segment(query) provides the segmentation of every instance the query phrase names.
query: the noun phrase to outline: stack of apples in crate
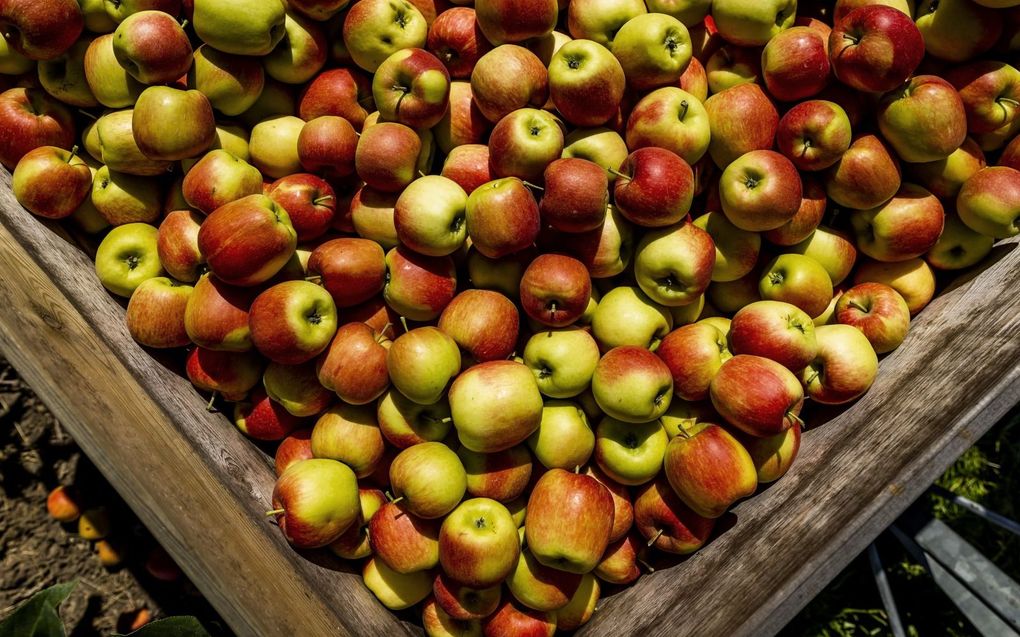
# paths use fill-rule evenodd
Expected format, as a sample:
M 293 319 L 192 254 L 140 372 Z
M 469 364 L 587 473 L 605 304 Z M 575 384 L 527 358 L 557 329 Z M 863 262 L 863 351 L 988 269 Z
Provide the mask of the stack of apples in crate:
M 226 408 L 241 433 L 278 444 L 271 514 L 290 543 L 359 561 L 366 586 L 391 610 L 419 605 L 428 635 L 539 635 L 574 629 L 589 620 L 604 587 L 634 583 L 653 553 L 689 554 L 705 544 L 730 506 L 787 473 L 800 448 L 803 403 L 846 404 L 867 392 L 878 372 L 878 356 L 896 349 L 935 290 L 935 273 L 975 266 L 1002 240 L 1020 232 L 1020 48 L 1018 0 L 848 0 L 798 5 L 790 0 L 474 0 L 279 0 L 0 0 L 0 162 L 13 170 L 13 194 L 31 212 L 97 236 L 96 273 L 111 294 L 127 298 L 126 327 L 149 348 L 183 348 L 189 380 Z

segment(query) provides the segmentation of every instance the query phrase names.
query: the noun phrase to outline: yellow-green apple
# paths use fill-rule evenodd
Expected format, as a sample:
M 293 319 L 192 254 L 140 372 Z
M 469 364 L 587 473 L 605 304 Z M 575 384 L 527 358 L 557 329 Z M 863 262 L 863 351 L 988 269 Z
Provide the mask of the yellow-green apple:
M 469 195 L 466 208 L 467 232 L 475 249 L 487 257 L 496 259 L 525 249 L 533 243 L 540 229 L 540 216 L 538 204 L 531 192 L 521 180 L 515 177 L 507 177 L 489 182 L 477 188 Z
M 648 146 L 655 146 L 672 151 L 690 164 L 696 163 L 707 152 L 710 141 L 710 129 L 708 115 L 700 99 L 680 88 L 674 87 L 663 87 L 647 94 L 635 105 L 627 119 L 626 140 L 627 146 L 634 150 Z M 608 167 L 616 170 L 620 165 Z
M 526 269 L 520 283 L 520 295 L 521 305 L 527 315 L 541 324 L 553 327 L 564 327 L 573 323 L 584 313 L 590 299 L 591 291 L 591 282 L 587 268 L 582 262 L 571 257 L 557 254 L 543 254 L 536 258 Z
M 585 624 L 590 620 L 595 611 L 601 595 L 601 590 L 597 578 L 590 573 L 582 575 L 580 584 L 568 604 L 556 611 L 556 629 L 562 631 L 573 631 Z
M 697 514 L 709 518 L 718 518 L 737 501 L 753 494 L 757 487 L 757 471 L 751 457 L 739 441 L 719 425 L 703 423 L 688 430 L 683 430 L 669 442 L 663 463 L 663 471 L 676 494 Z
M 586 159 L 568 157 L 552 161 L 544 171 L 544 190 L 540 203 L 541 219 L 543 223 L 563 232 L 584 232 L 597 229 L 604 223 L 609 199 L 607 171 L 602 167 Z
M 539 611 L 555 611 L 567 605 L 581 583 L 581 575 L 564 571 L 542 564 L 526 549 L 521 550 L 517 564 L 506 580 L 508 589 L 515 599 L 524 606 Z
M 87 82 L 84 64 L 85 56 L 92 41 L 91 37 L 85 37 L 75 42 L 69 50 L 56 59 L 38 63 L 39 84 L 50 94 L 66 104 L 82 108 L 91 108 L 100 105 Z
M 93 33 L 103 34 L 112 32 L 116 28 L 117 23 L 107 12 L 105 0 L 79 0 L 79 5 L 84 15 L 84 19 L 85 29 Z
M 955 198 L 963 184 L 973 175 L 987 165 L 984 154 L 973 138 L 967 136 L 962 145 L 945 158 L 931 162 L 908 164 L 906 170 L 910 179 L 941 199 L 951 199 Z
M 451 580 L 475 589 L 495 587 L 506 578 L 516 566 L 520 549 L 517 526 L 506 507 L 498 502 L 488 498 L 473 498 L 463 502 L 446 517 L 439 531 L 438 550 L 440 563 L 445 573 Z
M 84 56 L 84 69 L 86 82 L 91 92 L 99 103 L 109 108 L 122 108 L 131 106 L 146 87 L 129 75 L 116 59 L 113 46 L 113 34 L 106 34 L 95 38 L 89 45 Z
M 925 50 L 930 55 L 949 62 L 961 62 L 969 60 L 991 49 L 998 40 L 1005 22 L 1000 12 L 968 0 L 924 0 L 918 3 L 916 14 L 917 18 L 916 22 L 924 41 Z
M 711 281 L 734 281 L 748 274 L 755 267 L 761 247 L 761 235 L 756 232 L 739 229 L 722 212 L 710 211 L 694 219 L 693 225 L 707 232 L 713 241 L 715 252 L 715 260 L 711 275 Z
M 11 88 L 0 95 L 0 163 L 12 171 L 21 158 L 30 151 L 41 146 L 52 146 L 64 149 L 70 149 L 75 140 L 75 125 L 70 112 L 67 107 L 41 89 L 29 88 Z
M 357 130 L 361 130 L 367 116 L 374 108 L 370 79 L 358 70 L 349 68 L 328 69 L 321 73 L 309 83 L 302 93 L 298 110 L 301 118 L 307 122 L 325 115 L 339 116 L 347 119 Z
M 782 154 L 769 150 L 755 150 L 744 154 L 729 164 L 720 176 L 719 189 L 722 210 L 731 223 L 743 230 L 760 232 L 778 228 L 793 218 L 800 208 L 803 191 L 800 177 L 794 164 Z
M 908 16 L 913 16 L 915 4 L 914 0 L 837 0 L 834 8 L 832 12 L 832 18 L 833 22 L 839 22 L 849 12 L 861 6 L 876 5 L 884 5 L 896 8 Z
M 498 292 L 480 289 L 469 289 L 458 294 L 443 311 L 437 326 L 455 341 L 462 352 L 462 361 L 466 368 L 476 363 L 507 358 L 514 352 L 518 338 L 519 314 L 512 301 Z
M 600 468 L 598 463 L 589 463 L 585 473 L 600 482 L 612 495 L 614 506 L 613 526 L 609 536 L 610 542 L 614 542 L 625 536 L 633 525 L 634 514 L 629 488 L 612 479 Z
M 677 19 L 687 26 L 692 27 L 701 23 L 710 12 L 711 0 L 650 0 L 647 4 L 649 12 L 667 14 Z
M 105 236 L 97 249 L 95 260 L 95 269 L 101 283 L 112 293 L 129 299 L 137 287 L 146 280 L 164 275 L 163 269 L 158 257 L 157 243 L 158 229 L 146 223 L 128 223 L 114 228 Z
M 714 0 L 711 10 L 711 14 L 719 33 L 726 41 L 742 46 L 762 46 L 784 30 L 792 26 L 796 17 L 797 4 L 795 0 L 771 0 L 753 3 L 747 3 L 740 0 Z
M 327 348 L 337 329 L 335 304 L 327 291 L 314 283 L 299 280 L 279 283 L 262 292 L 253 302 L 249 311 L 249 322 L 253 344 L 265 356 L 275 362 L 292 365 L 312 360 Z
M 446 438 L 450 430 L 452 420 L 448 403 L 442 400 L 432 405 L 421 405 L 410 400 L 396 389 L 390 388 L 380 399 L 377 405 L 377 418 L 382 434 L 390 444 L 401 449 L 425 442 L 440 441 Z
M 159 227 L 159 236 L 157 246 L 159 258 L 168 274 L 178 281 L 192 283 L 198 280 L 204 259 L 198 248 L 198 232 L 203 219 L 200 214 L 187 210 L 175 210 L 165 216 Z
M 590 386 L 591 379 L 599 359 L 599 349 L 593 337 L 585 330 L 577 328 L 536 333 L 528 341 L 523 352 L 524 362 L 532 371 L 542 394 L 551 398 L 571 398 L 583 392 Z
M 664 476 L 660 477 L 644 486 L 638 493 L 634 501 L 634 525 L 646 541 L 646 545 L 668 553 L 679 554 L 689 554 L 701 548 L 707 541 L 715 525 L 715 519 L 702 517 L 690 509 L 677 495 Z
M 427 598 L 431 590 L 432 574 L 425 570 L 404 574 L 400 573 L 387 566 L 384 561 L 376 557 L 371 557 L 365 563 L 362 569 L 362 577 L 365 585 L 385 607 L 391 610 L 402 610 L 411 607 Z
M 482 185 L 493 180 L 489 165 L 489 149 L 487 145 L 481 144 L 466 144 L 452 148 L 445 159 L 441 172 L 442 176 L 447 177 L 459 184 L 465 191 L 469 195 Z
M 795 253 L 787 253 L 777 257 L 764 268 L 759 281 L 759 290 L 762 299 L 786 302 L 796 306 L 812 317 L 819 315 L 825 310 L 832 297 L 832 281 L 826 269 L 816 260 L 804 255 Z
M 852 134 L 850 121 L 842 107 L 834 102 L 819 99 L 799 103 L 785 113 L 779 122 L 776 137 L 777 148 L 801 170 L 808 171 L 816 171 L 825 169 L 837 162 L 850 146 Z
M 452 619 L 460 621 L 479 620 L 491 615 L 499 605 L 502 595 L 502 589 L 500 585 L 477 589 L 458 583 L 444 573 L 440 573 L 436 577 L 433 584 L 433 591 L 436 605 Z
M 799 415 L 804 399 L 804 390 L 796 376 L 780 363 L 763 357 L 750 355 L 737 355 L 725 362 L 711 382 L 710 395 L 714 407 L 727 422 L 747 434 L 762 437 L 774 435 L 786 430 L 794 423 L 799 421 Z M 815 332 L 821 352 L 821 340 Z
M 306 122 L 292 115 L 270 116 L 260 121 L 252 128 L 249 146 L 252 164 L 268 177 L 278 179 L 300 171 L 301 167 L 297 141 Z
M 642 552 L 646 550 L 645 541 L 641 539 L 640 535 L 635 531 L 610 544 L 598 565 L 592 573 L 601 580 L 611 584 L 626 585 L 635 581 L 641 576 L 641 570 L 638 565 Z
M 251 350 L 253 346 L 248 322 L 250 306 L 255 297 L 255 291 L 249 288 L 240 288 L 228 285 L 211 275 L 204 275 L 198 280 L 190 297 L 185 314 L 185 327 L 190 340 L 201 347 L 214 350 L 241 352 Z
M 305 124 L 298 138 L 298 154 L 300 163 L 305 170 L 322 176 L 328 179 L 340 179 L 355 173 L 355 155 L 358 142 L 358 134 L 348 120 L 338 116 L 320 116 Z
M 350 0 L 289 0 L 289 7 L 293 10 L 309 18 L 319 21 L 326 21 L 340 13 L 348 4 Z
M 533 466 L 532 457 L 526 445 L 520 444 L 499 452 L 489 453 L 475 452 L 463 446 L 458 447 L 457 452 L 467 473 L 467 492 L 474 497 L 491 499 L 501 502 L 508 503 L 517 498 L 525 491 L 531 478 Z
M 470 80 L 473 97 L 481 113 L 491 122 L 496 123 L 513 111 L 527 107 L 541 108 L 549 98 L 549 80 L 547 68 L 534 53 L 524 47 L 504 44 L 496 47 L 479 58 L 472 71 Z
M 533 0 L 529 2 L 516 2 L 508 0 L 478 0 L 475 4 L 477 24 L 485 38 L 494 45 L 521 42 L 546 35 L 556 27 L 559 6 L 556 0 Z
M 485 141 L 493 125 L 482 114 L 474 100 L 470 83 L 465 81 L 455 81 L 450 83 L 449 108 L 437 125 L 433 127 L 436 143 L 440 150 L 447 154 L 460 145 L 477 144 Z
M 454 297 L 456 290 L 456 271 L 452 258 L 423 256 L 402 246 L 390 250 L 386 256 L 387 278 L 382 292 L 386 303 L 400 315 L 414 321 L 430 321 L 437 318 Z
M 378 509 L 369 522 L 368 531 L 372 549 L 376 559 L 381 561 L 398 573 L 407 574 L 434 568 L 439 562 L 440 547 L 439 540 L 439 524 L 437 520 L 423 519 L 411 514 L 404 502 L 389 502 Z
M 211 350 L 196 346 L 189 354 L 186 363 L 186 372 L 190 382 L 199 389 L 222 395 L 229 401 L 242 401 L 247 395 L 261 380 L 264 361 L 256 352 L 235 352 Z
M 855 136 L 846 152 L 828 170 L 825 175 L 826 194 L 836 204 L 849 208 L 861 210 L 876 207 L 892 198 L 899 189 L 901 182 L 901 174 L 900 163 L 885 142 L 875 135 L 866 132 Z
M 557 613 L 552 611 L 538 611 L 517 605 L 511 599 L 503 602 L 497 611 L 483 622 L 483 636 L 488 637 L 552 637 L 556 632 L 557 627 L 556 622 Z
M 18 162 L 12 177 L 12 190 L 17 201 L 35 215 L 51 219 L 63 218 L 73 214 L 91 193 L 93 178 L 90 168 L 76 153 L 76 148 L 70 152 L 53 146 L 41 146 L 26 153 Z M 137 219 L 141 221 L 152 221 L 155 219 Z
M 290 465 L 300 460 L 313 458 L 310 444 L 311 428 L 305 427 L 292 431 L 281 440 L 274 455 L 274 464 L 276 475 L 280 476 Z
M 295 365 L 285 365 L 270 362 L 263 374 L 263 386 L 268 396 L 292 415 L 301 418 L 315 416 L 326 410 L 335 400 L 334 394 L 318 382 L 314 362 Z
M 800 423 L 795 423 L 789 429 L 776 435 L 762 438 L 739 434 L 738 439 L 750 456 L 756 469 L 758 484 L 764 484 L 776 481 L 788 472 L 799 452 L 801 437 L 801 427 Z
M 203 42 L 223 52 L 251 56 L 264 56 L 270 53 L 285 35 L 286 3 L 282 0 L 244 0 L 238 3 L 225 4 L 216 0 L 195 0 L 192 22 L 196 33 Z M 243 16 L 244 20 L 238 20 L 238 16 Z
M 278 81 L 289 84 L 302 84 L 312 79 L 326 64 L 328 53 L 328 44 L 323 26 L 314 20 L 294 12 L 287 12 L 284 24 L 284 36 L 271 52 L 262 59 L 266 74 Z
M 731 44 L 725 44 L 713 53 L 708 59 L 705 65 L 706 82 L 710 93 L 719 93 L 727 89 L 746 83 L 758 83 L 762 73 L 761 65 L 762 57 L 762 49 L 758 47 L 743 47 Z
M 580 128 L 569 132 L 565 137 L 562 157 L 586 159 L 595 163 L 607 171 L 618 169 L 628 155 L 627 145 L 621 136 L 616 131 L 601 127 L 588 129 Z M 609 171 L 608 177 L 610 184 L 616 179 L 616 175 Z
M 1013 66 L 1004 62 L 989 60 L 972 62 L 950 70 L 945 77 L 959 92 L 967 118 L 967 129 L 971 134 L 990 133 L 1012 124 L 1020 117 L 1020 72 Z
M 201 92 L 193 90 L 187 91 L 169 87 L 151 86 L 140 95 L 133 110 L 132 129 L 135 141 L 143 154 L 150 159 L 161 161 L 174 161 L 199 155 L 211 146 L 216 136 L 215 117 L 209 101 Z M 167 126 L 172 121 L 181 121 L 180 126 Z
M 187 74 L 192 65 L 193 57 L 192 46 L 184 30 L 174 17 L 165 12 L 152 10 L 133 13 L 121 22 L 114 33 L 113 48 L 118 61 L 130 75 L 140 82 L 149 85 L 173 82 Z
M 853 400 L 867 391 L 875 379 L 878 369 L 877 355 L 868 339 L 859 328 L 842 324 L 832 324 L 817 327 L 816 333 L 819 349 L 817 358 L 799 374 L 807 396 L 820 404 L 842 404 Z
M 879 283 L 862 283 L 851 288 L 842 294 L 836 304 L 834 317 L 838 323 L 858 328 L 868 339 L 877 354 L 882 354 L 892 351 L 900 345 L 905 338 L 910 325 L 910 314 L 909 309 L 903 297 L 889 286 Z
M 672 318 L 668 310 L 652 301 L 640 288 L 631 286 L 615 287 L 603 296 L 592 320 L 592 333 L 603 351 L 626 345 L 637 346 L 653 350 L 660 346 L 661 339 L 672 329 Z
M 277 180 L 266 188 L 266 194 L 279 205 L 287 210 L 299 242 L 303 242 L 318 238 L 327 232 L 333 223 L 336 207 L 336 198 L 333 188 L 324 179 L 307 173 L 296 173 Z
M 704 313 L 706 305 L 706 295 L 702 295 L 693 302 L 684 306 L 680 306 L 668 308 L 673 319 L 674 326 L 678 326 L 693 323 Z M 592 314 L 595 312 L 593 308 Z
M 542 416 L 542 398 L 531 370 L 523 364 L 508 360 L 482 362 L 466 370 L 456 378 L 450 388 L 449 397 L 454 426 L 461 444 L 475 452 L 490 453 L 507 449 L 527 439 L 539 426 Z
M 753 303 L 742 308 L 732 319 L 728 340 L 731 349 L 734 353 L 761 356 L 778 362 L 793 371 L 799 371 L 814 359 L 818 350 L 814 332 L 814 325 L 810 316 L 795 306 L 783 302 L 766 300 Z
M 661 13 L 649 13 L 635 16 L 622 26 L 613 38 L 611 50 L 625 73 L 627 83 L 631 88 L 641 91 L 661 86 L 676 84 L 692 58 L 692 49 L 689 32 L 681 21 L 672 16 Z
M 222 149 L 247 162 L 251 159 L 249 147 L 250 135 L 247 129 L 240 124 L 226 122 L 217 124 L 215 138 L 209 150 Z M 182 172 L 186 175 L 200 159 L 193 157 L 181 161 Z
M 962 144 L 967 134 L 968 126 L 963 102 L 953 85 L 941 78 L 933 75 L 917 75 L 898 88 L 884 95 L 878 104 L 877 117 L 879 128 L 884 138 L 904 162 L 921 163 L 945 159 Z
M 549 91 L 553 104 L 566 121 L 576 126 L 587 127 L 599 126 L 613 117 L 619 109 L 626 86 L 626 78 L 621 64 L 606 47 L 590 40 L 578 39 L 565 43 L 553 56 L 549 65 Z
M 294 463 L 278 478 L 274 486 L 272 500 L 278 524 L 284 535 L 291 544 L 299 548 L 315 548 L 327 545 L 334 541 L 356 521 L 360 511 L 357 482 L 353 472 L 342 463 L 326 459 L 310 459 Z
M 393 122 L 385 122 L 366 128 L 359 139 L 355 155 L 355 166 L 358 176 L 368 185 L 376 189 L 388 192 L 400 191 L 416 178 L 420 155 L 423 150 L 422 140 L 414 130 L 402 124 Z
M 309 257 L 307 267 L 309 275 L 320 276 L 322 286 L 330 293 L 338 307 L 345 308 L 364 303 L 382 291 L 386 278 L 386 267 L 385 254 L 378 243 L 366 239 L 347 237 L 327 241 L 316 247 Z
M 699 100 L 703 102 L 707 99 L 709 90 L 706 68 L 696 57 L 692 57 L 687 67 L 684 71 L 679 80 L 679 87 L 694 96 Z
M 343 40 L 354 63 L 366 71 L 373 73 L 388 56 L 402 49 L 425 46 L 428 26 L 422 13 L 411 3 L 406 0 L 370 0 L 366 2 L 355 2 L 347 12 L 343 26 Z
M 825 269 L 834 285 L 839 285 L 850 273 L 857 260 L 857 249 L 854 242 L 847 233 L 824 226 L 820 226 L 804 240 L 788 248 L 788 252 L 805 255 L 815 260 Z M 858 245 L 863 240 L 858 236 Z
M 757 84 L 742 84 L 711 96 L 704 104 L 710 127 L 710 141 L 708 151 L 716 165 L 723 168 L 742 155 L 751 151 L 771 148 L 776 134 L 779 118 L 776 107 Z M 756 121 L 752 128 L 746 125 L 748 121 Z
M 659 419 L 670 439 L 680 435 L 681 429 L 688 429 L 698 424 L 707 422 L 711 423 L 720 422 L 720 417 L 715 411 L 709 400 L 691 402 L 675 396 L 668 411 Z
M 328 547 L 334 554 L 343 559 L 355 560 L 370 557 L 372 553 L 367 527 L 368 522 L 378 509 L 386 503 L 387 499 L 383 491 L 372 488 L 359 488 L 360 512 L 357 522 Z
M 430 637 L 483 637 L 482 623 L 478 620 L 466 620 L 456 619 L 447 613 L 437 602 L 434 597 L 426 600 L 422 607 L 421 622 L 426 635 Z M 497 606 L 500 598 L 496 598 Z
M 762 75 L 766 86 L 771 94 L 780 101 L 795 102 L 816 95 L 828 84 L 830 77 L 830 66 L 827 38 L 816 29 L 806 26 L 795 26 L 778 34 L 767 43 L 763 50 L 761 59 Z
M 614 506 L 612 496 L 600 482 L 589 476 L 560 469 L 550 469 L 536 482 L 528 501 L 528 513 L 525 537 L 530 551 L 539 562 L 550 567 L 574 573 L 587 573 L 597 565 L 609 542 L 609 535 L 613 526 Z
M 148 158 L 139 147 L 133 131 L 134 112 L 131 108 L 126 110 L 109 112 L 98 119 L 85 136 L 86 149 L 98 142 L 98 156 L 92 155 L 100 160 L 111 170 L 123 173 L 144 176 L 155 176 L 165 174 L 171 167 L 171 161 Z M 88 151 L 93 154 L 93 149 Z
M 853 212 L 850 219 L 856 235 L 856 244 L 863 254 L 880 261 L 901 261 L 922 255 L 934 246 L 943 230 L 945 214 L 942 206 L 938 199 L 925 189 L 913 184 L 903 184 L 895 196 L 887 202 L 876 208 Z
M 608 48 L 621 27 L 632 18 L 648 12 L 644 3 L 637 0 L 579 0 L 575 2 L 570 2 L 567 7 L 567 25 L 571 38 L 592 40 Z
M 616 208 L 627 220 L 644 227 L 659 227 L 670 226 L 681 221 L 690 209 L 694 192 L 694 174 L 689 164 L 673 152 L 657 147 L 645 147 L 633 151 L 621 165 L 614 186 L 614 199 Z
M 375 73 L 372 84 L 373 97 L 382 119 L 401 123 L 413 128 L 422 129 L 431 128 L 440 121 L 447 111 L 449 103 L 450 78 L 447 70 L 439 59 L 424 49 L 410 48 L 395 52 L 381 63 Z
M 857 90 L 874 93 L 880 93 L 895 89 L 909 79 L 924 57 L 926 41 L 911 18 L 898 9 L 881 5 L 865 5 L 852 10 L 835 23 L 829 38 L 829 53 L 833 73 L 839 81 Z
M 467 236 L 465 213 L 468 196 L 456 182 L 440 175 L 428 175 L 414 181 L 403 190 L 397 200 L 394 210 L 394 221 L 397 235 L 403 245 L 423 255 L 439 257 L 448 255 L 460 249 Z
M 715 326 L 703 323 L 694 323 L 680 327 L 666 335 L 656 353 L 665 364 L 672 378 L 674 394 L 685 400 L 695 401 L 707 398 L 711 381 L 721 366 L 731 355 L 727 345 L 727 339 Z
M 640 288 L 655 302 L 665 306 L 679 306 L 693 302 L 704 293 L 710 283 L 715 263 L 716 253 L 715 244 L 708 232 L 691 223 L 683 222 L 676 225 L 656 229 L 647 233 L 636 248 L 634 259 L 634 276 Z
M 409 513 L 424 519 L 442 518 L 449 513 L 461 502 L 466 490 L 466 473 L 458 456 L 442 442 L 424 442 L 400 451 L 390 466 L 389 474 L 394 496 L 401 499 Z
M 135 341 L 147 347 L 158 348 L 167 348 L 182 347 L 192 343 L 185 328 L 184 316 L 188 301 L 193 291 L 192 286 L 181 284 L 166 277 L 156 277 L 145 281 L 137 287 L 128 304 L 125 318 L 128 329 Z
M 266 196 L 258 194 L 241 198 L 218 208 L 202 223 L 198 237 L 199 250 L 205 257 L 211 271 L 226 283 L 244 286 L 254 286 L 269 280 L 290 260 L 296 250 L 296 235 L 285 210 Z
M 192 0 L 104 0 L 104 4 L 107 15 L 117 25 L 135 13 L 147 10 L 153 10 L 165 12 L 173 16 L 179 16 L 184 8 L 188 10 L 185 14 L 190 20 L 194 4 Z
M 633 238 L 634 232 L 633 227 L 613 205 L 609 205 L 606 210 L 605 219 L 600 228 L 581 233 L 568 233 L 555 231 L 547 226 L 538 238 L 538 245 L 545 251 L 557 251 L 565 253 L 578 259 L 587 267 L 592 278 L 607 278 L 622 273 L 630 264 L 634 248 Z
M 669 367 L 653 353 L 641 346 L 620 346 L 609 350 L 599 361 L 592 378 L 592 391 L 599 406 L 607 415 L 626 422 L 639 423 L 655 420 L 665 412 L 673 395 L 673 380 Z
M 0 4 L 0 30 L 9 47 L 27 58 L 34 60 L 47 60 L 57 58 L 71 47 L 81 34 L 84 28 L 84 16 L 80 7 L 75 0 L 9 0 Z
M 993 166 L 982 169 L 969 178 L 960 189 L 956 199 L 956 206 L 960 219 L 969 227 L 977 232 L 999 239 L 1011 237 L 1020 233 L 1020 170 L 1004 166 Z
M 531 108 L 523 108 L 512 112 L 501 119 L 494 127 L 489 138 L 490 158 L 490 171 L 494 177 L 516 177 L 520 179 L 535 182 L 540 181 L 547 166 L 561 155 L 564 140 L 562 124 L 553 114 L 547 111 Z
M 969 267 L 981 261 L 992 249 L 995 238 L 976 232 L 961 221 L 957 213 L 951 211 L 946 213 L 944 229 L 937 242 L 925 256 L 926 261 L 933 267 L 942 270 L 956 270 Z
M 883 283 L 893 288 L 904 297 L 910 310 L 911 316 L 915 315 L 932 300 L 935 290 L 935 279 L 931 269 L 925 261 L 919 258 L 898 262 L 890 263 L 868 260 L 861 263 L 857 268 L 853 279 L 855 285 L 867 282 Z
M 335 394 L 345 402 L 358 405 L 373 402 L 389 388 L 387 356 L 390 345 L 389 339 L 365 323 L 353 322 L 339 327 L 329 346 L 322 354 L 316 364 L 318 383 Z
M 387 365 L 391 381 L 396 389 L 409 399 L 419 404 L 430 405 L 439 402 L 451 380 L 460 372 L 461 364 L 460 352 L 455 341 L 437 328 L 429 326 L 414 329 L 398 337 L 389 349 L 387 357 Z
M 542 36 L 537 37 L 529 41 L 520 43 L 534 53 L 541 61 L 543 65 L 548 66 L 552 59 L 554 54 L 567 42 L 573 40 L 567 33 L 561 30 L 554 30 Z
M 631 486 L 643 484 L 651 480 L 659 473 L 668 441 L 668 437 L 661 423 L 657 420 L 641 423 L 626 422 L 606 415 L 597 426 L 594 450 L 594 457 L 600 470 L 609 478 L 618 484 Z
M 545 403 L 539 428 L 528 438 L 527 443 L 537 460 L 546 468 L 558 468 L 572 470 L 577 467 L 585 465 L 591 456 L 595 443 L 595 436 L 588 422 L 586 414 L 576 403 L 560 400 L 550 400 Z
M 313 455 L 318 458 L 330 458 L 344 463 L 350 467 L 360 479 L 373 474 L 383 463 L 386 450 L 385 442 L 375 419 L 375 410 L 370 406 L 356 406 L 343 403 L 338 403 L 320 415 L 312 430 L 311 445 Z
M 429 29 L 427 39 L 427 49 L 439 58 L 446 67 L 451 77 L 458 79 L 470 78 L 472 70 L 480 57 L 492 49 L 492 45 L 480 28 L 475 8 L 467 7 L 452 7 L 441 12 L 437 17 Z

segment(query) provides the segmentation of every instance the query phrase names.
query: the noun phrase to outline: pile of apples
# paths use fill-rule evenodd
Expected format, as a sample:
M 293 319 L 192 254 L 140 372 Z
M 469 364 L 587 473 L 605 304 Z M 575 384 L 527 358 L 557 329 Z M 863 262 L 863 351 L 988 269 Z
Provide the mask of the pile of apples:
M 847 0 L 798 6 L 790 0 L 474 0 L 314 0 L 0 0 L 0 162 L 13 170 L 13 194 L 34 215 L 69 221 L 100 238 L 95 270 L 108 291 L 127 300 L 126 323 L 135 340 L 149 348 L 185 348 L 187 375 L 196 387 L 233 403 L 233 424 L 256 441 L 279 441 L 271 514 L 295 548 L 327 547 L 341 558 L 361 561 L 365 585 L 391 610 L 420 605 L 428 635 L 549 635 L 589 620 L 604 586 L 632 584 L 653 552 L 688 554 L 703 546 L 728 508 L 788 471 L 799 450 L 803 403 L 846 404 L 866 392 L 878 373 L 878 357 L 902 344 L 912 319 L 935 294 L 935 273 L 977 265 L 999 240 L 1020 232 L 1020 71 L 1010 64 L 1020 52 L 1020 0 Z

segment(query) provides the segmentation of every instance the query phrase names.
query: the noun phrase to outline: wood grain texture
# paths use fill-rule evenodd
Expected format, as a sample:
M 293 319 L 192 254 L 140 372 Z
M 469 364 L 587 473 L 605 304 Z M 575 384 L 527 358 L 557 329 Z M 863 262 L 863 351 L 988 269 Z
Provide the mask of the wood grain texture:
M 421 632 L 383 610 L 353 574 L 334 571 L 335 563 L 317 554 L 299 560 L 263 515 L 274 476 L 264 457 L 220 416 L 206 413 L 203 401 L 187 382 L 158 364 L 128 337 L 121 308 L 98 284 L 90 261 L 73 245 L 48 229 L 13 202 L 5 172 L 0 182 L 0 347 L 41 395 L 107 477 L 238 633 L 268 635 L 395 635 Z M 1020 253 L 1015 242 L 998 246 L 988 264 L 945 292 L 917 319 L 904 346 L 885 359 L 876 385 L 863 399 L 805 434 L 800 457 L 788 476 L 734 509 L 735 523 L 695 555 L 672 568 L 643 577 L 636 585 L 606 599 L 582 635 L 766 635 L 775 633 L 963 451 L 1020 399 Z M 824 412 L 815 412 L 808 420 L 815 425 Z
M 354 573 L 338 571 L 339 563 L 320 553 L 298 558 L 266 514 L 275 477 L 266 457 L 219 414 L 207 413 L 204 402 L 187 381 L 155 362 L 151 355 L 133 342 L 124 325 L 123 310 L 98 283 L 92 264 L 82 252 L 25 212 L 11 196 L 9 173 L 0 170 L 0 336 L 0 349 L 43 399 L 90 458 L 239 635 L 396 635 L 417 633 L 380 606 Z

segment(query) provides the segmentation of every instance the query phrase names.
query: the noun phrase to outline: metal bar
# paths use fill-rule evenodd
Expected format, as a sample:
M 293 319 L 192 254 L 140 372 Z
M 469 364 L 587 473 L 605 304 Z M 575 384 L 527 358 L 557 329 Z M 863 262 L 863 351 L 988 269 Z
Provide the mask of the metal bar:
M 873 576 L 889 620 L 889 625 L 894 637 L 906 637 L 899 615 L 893 594 L 876 546 L 873 541 L 867 548 L 867 552 Z
M 1020 523 L 1000 514 L 990 510 L 982 505 L 967 498 L 954 493 L 937 485 L 932 485 L 929 490 L 935 494 L 947 499 L 961 507 L 987 521 L 1016 535 L 1020 536 Z

